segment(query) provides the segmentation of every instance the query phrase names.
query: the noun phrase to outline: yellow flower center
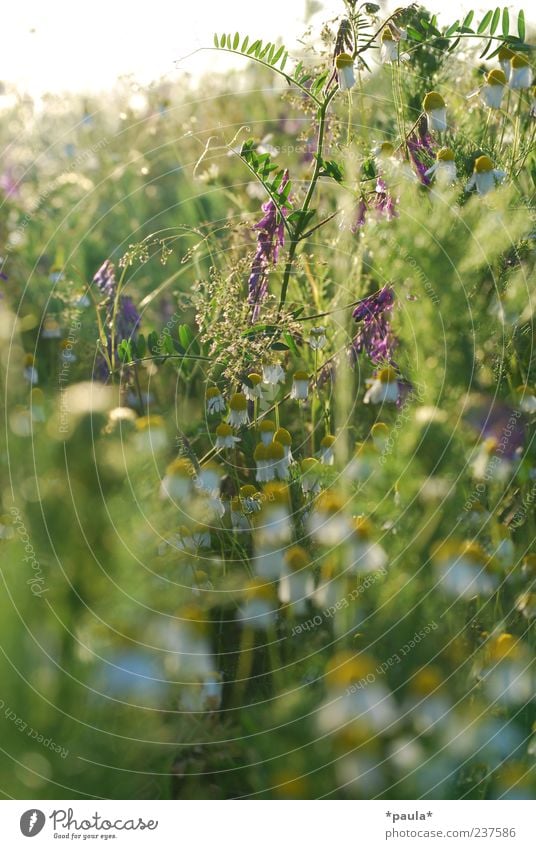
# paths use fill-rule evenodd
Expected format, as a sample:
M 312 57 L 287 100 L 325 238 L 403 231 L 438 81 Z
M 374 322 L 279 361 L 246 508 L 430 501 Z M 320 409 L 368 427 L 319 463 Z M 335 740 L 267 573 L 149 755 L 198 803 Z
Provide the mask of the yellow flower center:
M 437 161 L 454 161 L 455 157 L 454 152 L 451 148 L 445 147 L 439 150 L 436 155 Z
M 427 94 L 424 99 L 423 103 L 423 107 L 425 112 L 431 112 L 432 110 L 444 108 L 445 106 L 445 102 L 442 96 L 438 92 L 432 91 Z
M 346 53 L 340 53 L 336 58 L 335 62 L 337 69 L 341 69 L 347 67 L 353 67 L 354 61 L 350 55 Z
M 494 166 L 493 162 L 490 157 L 486 155 L 482 155 L 476 159 L 474 166 L 474 171 L 477 173 L 484 173 L 489 172 L 493 170 Z
M 231 396 L 230 405 L 229 403 L 230 409 L 236 412 L 242 412 L 247 410 L 247 400 L 244 394 L 240 393 L 236 393 Z
M 501 69 L 495 69 L 487 73 L 486 80 L 489 85 L 501 86 L 505 86 L 507 82 L 505 72 Z
M 290 447 L 292 443 L 291 435 L 290 435 L 289 431 L 284 428 L 280 428 L 275 432 L 274 439 L 282 444 L 282 445 Z

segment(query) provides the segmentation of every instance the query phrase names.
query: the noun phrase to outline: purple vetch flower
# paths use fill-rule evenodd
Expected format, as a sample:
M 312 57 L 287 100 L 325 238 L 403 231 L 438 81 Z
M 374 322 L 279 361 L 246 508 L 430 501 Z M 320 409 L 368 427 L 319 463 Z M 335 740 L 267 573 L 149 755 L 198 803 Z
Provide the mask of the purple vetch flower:
M 130 296 L 120 295 L 118 300 L 116 312 L 114 317 L 114 308 L 117 291 L 117 285 L 114 265 L 110 260 L 106 260 L 93 277 L 93 283 L 105 297 L 106 318 L 105 329 L 107 340 L 108 355 L 112 358 L 112 325 L 115 318 L 114 351 L 116 357 L 119 344 L 124 340 L 135 339 L 137 334 L 141 318 Z M 108 377 L 108 368 L 103 356 L 99 356 L 95 368 L 94 375 L 98 380 L 106 381 Z
M 6 198 L 17 197 L 20 193 L 20 189 L 19 182 L 16 177 L 12 168 L 8 167 L 4 173 L 0 177 L 0 189 Z
M 378 176 L 374 192 L 369 194 L 368 198 L 362 197 L 358 203 L 355 220 L 351 227 L 351 231 L 355 233 L 366 223 L 366 216 L 369 211 L 374 211 L 381 216 L 384 216 L 389 221 L 398 216 L 396 209 L 397 200 L 391 194 L 383 177 Z
M 415 168 L 418 178 L 423 185 L 429 185 L 431 181 L 430 177 L 426 173 L 431 164 L 431 160 L 435 158 L 435 147 L 431 137 L 426 131 L 421 133 L 417 136 L 413 134 L 408 138 L 406 143 L 409 157 Z
M 115 296 L 116 286 L 115 269 L 113 264 L 110 260 L 106 260 L 100 267 L 93 277 L 93 282 L 102 293 L 112 300 Z
M 253 227 L 258 231 L 257 242 L 257 249 L 253 261 L 248 284 L 248 303 L 253 306 L 252 319 L 257 320 L 261 304 L 267 295 L 269 266 L 276 264 L 280 249 L 284 244 L 284 224 L 283 217 L 288 212 L 284 207 L 280 213 L 274 201 L 270 199 L 261 206 L 265 216 Z M 288 171 L 286 169 L 277 193 L 281 196 L 289 179 Z
M 361 326 L 351 345 L 350 353 L 354 363 L 360 353 L 365 352 L 374 364 L 384 362 L 394 364 L 393 354 L 398 342 L 392 330 L 389 318 L 394 302 L 394 294 L 391 286 L 385 286 L 376 293 L 363 299 L 354 310 L 353 317 L 357 322 L 362 322 Z
M 465 416 L 467 422 L 479 434 L 479 438 L 483 440 L 492 440 L 496 443 L 494 451 L 505 460 L 512 460 L 519 456 L 525 443 L 525 431 L 526 421 L 522 413 L 501 400 L 485 395 L 471 396 L 468 405 L 468 411 Z

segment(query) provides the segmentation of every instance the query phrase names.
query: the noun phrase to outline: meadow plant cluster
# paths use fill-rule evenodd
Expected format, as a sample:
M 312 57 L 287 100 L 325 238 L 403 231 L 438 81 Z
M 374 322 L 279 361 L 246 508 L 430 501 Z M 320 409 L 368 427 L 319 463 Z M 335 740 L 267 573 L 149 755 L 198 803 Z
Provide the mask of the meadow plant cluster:
M 42 109 L 21 93 L 7 91 L 3 124 L 0 333 L 4 408 L 1 499 L 3 700 L 25 726 L 69 753 L 63 758 L 5 722 L 7 765 L 1 785 L 15 797 L 284 798 L 532 798 L 536 789 L 534 622 L 536 615 L 536 496 L 534 316 L 536 125 L 533 46 L 523 18 L 500 8 L 444 25 L 415 4 L 383 17 L 378 5 L 345 0 L 337 18 L 309 31 L 297 50 L 236 33 L 216 34 L 210 50 L 242 56 L 242 69 L 197 81 L 161 81 L 143 90 L 127 78 L 106 99 L 46 98 Z

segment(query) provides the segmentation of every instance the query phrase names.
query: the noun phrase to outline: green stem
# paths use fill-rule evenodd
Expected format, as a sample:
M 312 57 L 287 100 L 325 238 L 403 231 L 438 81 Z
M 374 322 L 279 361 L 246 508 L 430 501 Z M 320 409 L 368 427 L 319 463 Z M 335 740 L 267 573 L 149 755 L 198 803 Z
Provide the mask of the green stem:
M 285 304 L 289 283 L 297 247 L 301 239 L 301 235 L 306 217 L 319 177 L 322 165 L 322 154 L 325 134 L 327 109 L 338 89 L 336 85 L 326 96 L 319 110 L 319 124 L 317 144 L 317 150 L 314 169 L 309 185 L 291 241 L 283 278 L 278 313 L 278 318 Z

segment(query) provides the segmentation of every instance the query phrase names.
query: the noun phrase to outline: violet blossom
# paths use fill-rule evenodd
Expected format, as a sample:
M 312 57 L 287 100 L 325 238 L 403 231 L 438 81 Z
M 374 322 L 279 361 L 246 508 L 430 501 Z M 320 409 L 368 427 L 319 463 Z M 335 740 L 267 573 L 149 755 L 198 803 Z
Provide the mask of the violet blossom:
M 362 324 L 352 343 L 350 352 L 354 362 L 360 353 L 365 352 L 374 364 L 385 362 L 393 364 L 393 352 L 397 345 L 397 339 L 393 333 L 389 318 L 394 302 L 394 294 L 391 286 L 385 286 L 376 293 L 361 300 L 353 312 L 353 318 Z
M 429 160 L 435 157 L 433 140 L 426 130 L 417 136 L 413 134 L 406 140 L 407 148 L 410 159 L 416 170 L 418 178 L 422 184 L 428 186 L 431 181 L 430 176 L 426 173 L 430 165 Z
M 114 265 L 110 260 L 106 260 L 94 275 L 92 283 L 96 286 L 105 297 L 106 317 L 105 330 L 107 341 L 108 356 L 112 359 L 112 324 L 115 318 L 114 353 L 116 357 L 119 344 L 124 340 L 135 339 L 141 318 L 130 296 L 120 295 L 118 301 L 115 316 L 114 309 L 117 292 L 117 285 Z M 98 360 L 94 375 L 100 380 L 105 381 L 108 377 L 108 367 L 102 355 Z
M 276 264 L 280 249 L 284 244 L 284 224 L 283 217 L 288 212 L 284 207 L 279 213 L 279 209 L 271 198 L 261 206 L 265 216 L 253 228 L 258 231 L 257 242 L 257 249 L 253 261 L 248 283 L 248 303 L 253 306 L 252 319 L 257 320 L 261 304 L 266 297 L 268 290 L 268 277 L 269 267 Z M 286 169 L 277 193 L 281 196 L 289 179 L 288 171 Z

